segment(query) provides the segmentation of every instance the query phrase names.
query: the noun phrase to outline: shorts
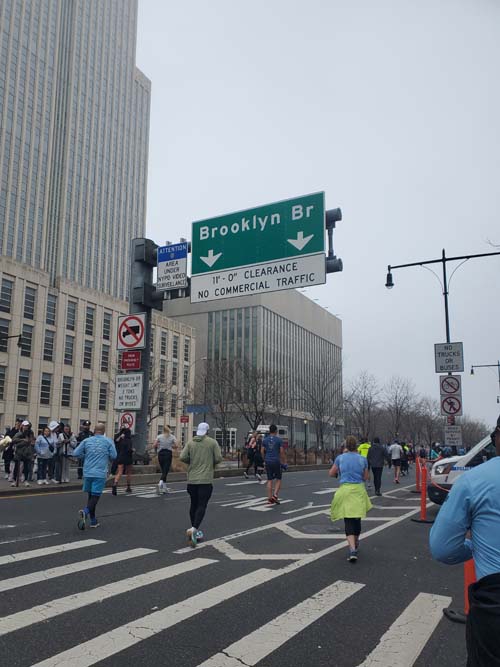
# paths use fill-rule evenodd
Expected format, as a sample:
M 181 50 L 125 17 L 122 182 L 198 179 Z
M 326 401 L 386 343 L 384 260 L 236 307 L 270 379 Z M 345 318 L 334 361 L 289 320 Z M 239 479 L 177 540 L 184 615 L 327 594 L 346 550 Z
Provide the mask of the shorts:
M 392 465 L 395 467 L 401 467 L 401 459 L 392 459 Z
M 106 478 L 100 478 L 90 477 L 88 478 L 84 478 L 83 485 L 83 491 L 92 495 L 100 496 L 105 488 Z
M 267 479 L 270 480 L 276 479 L 277 481 L 282 479 L 281 462 L 266 462 L 266 467 Z

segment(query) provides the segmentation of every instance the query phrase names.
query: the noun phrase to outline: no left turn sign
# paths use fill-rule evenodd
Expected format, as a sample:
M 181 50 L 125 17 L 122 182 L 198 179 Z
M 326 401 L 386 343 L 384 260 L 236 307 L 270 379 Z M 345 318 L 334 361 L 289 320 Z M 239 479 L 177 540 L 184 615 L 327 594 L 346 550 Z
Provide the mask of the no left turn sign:
M 122 350 L 143 349 L 145 346 L 145 327 L 146 313 L 140 313 L 138 314 L 123 316 L 119 318 L 117 338 L 117 349 Z

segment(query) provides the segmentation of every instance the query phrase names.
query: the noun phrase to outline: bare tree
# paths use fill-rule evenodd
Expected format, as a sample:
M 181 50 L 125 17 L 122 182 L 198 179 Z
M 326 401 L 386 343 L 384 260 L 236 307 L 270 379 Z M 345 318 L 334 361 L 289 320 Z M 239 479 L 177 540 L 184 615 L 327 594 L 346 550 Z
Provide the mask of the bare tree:
M 364 371 L 350 385 L 346 392 L 344 401 L 345 409 L 345 416 L 346 428 L 360 437 L 367 438 L 372 438 L 375 433 L 376 424 L 379 415 L 380 403 L 380 387 L 375 377 Z
M 258 425 L 264 423 L 266 414 L 277 414 L 277 408 L 282 409 L 285 402 L 283 377 L 280 373 L 263 369 L 247 362 L 236 362 L 232 382 L 233 401 L 234 405 L 248 423 L 251 430 L 257 429 Z
M 319 449 L 325 449 L 325 441 L 335 428 L 338 419 L 342 414 L 342 370 L 340 365 L 332 367 L 327 363 L 320 360 L 316 366 L 309 370 L 306 382 L 300 389 L 300 397 L 305 412 L 310 414 L 313 419 L 317 445 Z
M 384 406 L 388 414 L 392 436 L 396 437 L 401 434 L 404 419 L 408 414 L 410 410 L 412 399 L 416 394 L 414 384 L 410 380 L 396 376 L 393 376 L 384 388 Z
M 234 364 L 225 360 L 219 360 L 206 363 L 206 374 L 203 379 L 205 400 L 208 397 L 210 405 L 210 414 L 222 434 L 222 451 L 226 454 L 228 441 L 227 437 L 230 423 L 230 414 L 234 410 L 233 401 L 234 389 L 233 385 L 234 373 Z

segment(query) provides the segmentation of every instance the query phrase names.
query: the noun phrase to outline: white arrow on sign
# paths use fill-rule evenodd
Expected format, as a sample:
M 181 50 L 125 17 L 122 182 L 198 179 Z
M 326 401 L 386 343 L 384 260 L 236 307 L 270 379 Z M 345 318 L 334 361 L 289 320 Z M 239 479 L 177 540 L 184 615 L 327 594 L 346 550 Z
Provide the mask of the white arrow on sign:
M 300 251 L 305 247 L 308 242 L 312 239 L 314 235 L 312 235 L 305 237 L 304 236 L 302 231 L 300 231 L 299 233 L 298 231 L 297 239 L 287 239 L 287 241 Z
M 219 253 L 215 255 L 213 249 L 208 250 L 208 255 L 209 256 L 205 257 L 200 256 L 200 259 L 206 264 L 210 267 L 212 267 L 222 254 L 223 253 Z

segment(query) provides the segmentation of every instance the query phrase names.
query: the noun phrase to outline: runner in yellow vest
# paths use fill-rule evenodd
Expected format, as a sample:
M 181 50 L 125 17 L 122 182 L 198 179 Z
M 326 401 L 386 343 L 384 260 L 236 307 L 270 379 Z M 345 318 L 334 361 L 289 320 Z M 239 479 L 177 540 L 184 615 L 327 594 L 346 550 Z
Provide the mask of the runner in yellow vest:
M 361 438 L 361 442 L 358 446 L 357 450 L 360 455 L 367 459 L 368 457 L 368 452 L 371 446 L 371 445 L 366 438 Z M 368 473 L 367 488 L 371 488 L 370 473 L 370 467 L 368 464 Z

